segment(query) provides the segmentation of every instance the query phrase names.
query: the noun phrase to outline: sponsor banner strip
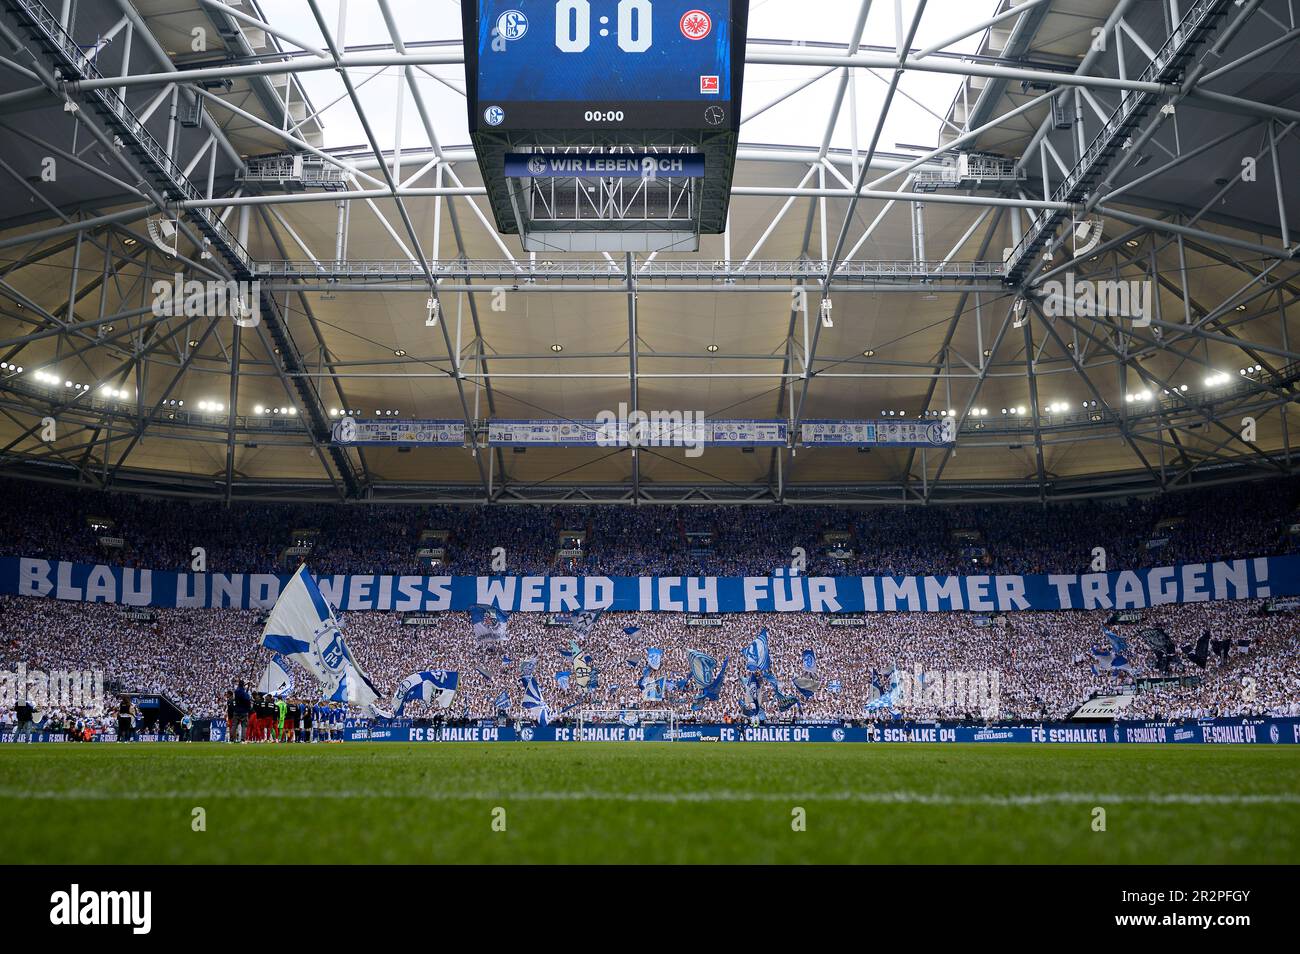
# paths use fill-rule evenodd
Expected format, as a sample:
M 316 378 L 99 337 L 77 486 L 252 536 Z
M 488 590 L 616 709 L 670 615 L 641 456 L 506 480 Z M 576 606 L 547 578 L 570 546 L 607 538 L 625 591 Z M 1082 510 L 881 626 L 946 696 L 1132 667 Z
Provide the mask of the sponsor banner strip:
M 630 742 L 643 741 L 709 741 L 943 743 L 1146 744 L 1202 743 L 1207 744 L 1300 744 L 1300 717 L 1277 718 L 1192 720 L 1173 722 L 1118 722 L 1106 725 L 1060 722 L 1032 723 L 1001 727 L 938 722 L 891 722 L 861 727 L 814 725 L 773 725 L 745 726 L 714 724 L 690 724 L 671 729 L 661 723 L 643 725 L 609 724 L 584 726 L 581 731 L 572 725 L 427 727 L 408 724 L 350 726 L 344 731 L 347 741 L 402 742 L 588 741 Z

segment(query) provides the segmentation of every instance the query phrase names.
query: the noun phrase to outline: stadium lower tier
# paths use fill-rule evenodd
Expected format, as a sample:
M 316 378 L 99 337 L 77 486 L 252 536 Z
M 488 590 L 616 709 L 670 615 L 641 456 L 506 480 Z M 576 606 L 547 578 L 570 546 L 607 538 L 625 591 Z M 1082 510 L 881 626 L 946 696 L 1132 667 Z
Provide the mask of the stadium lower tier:
M 765 681 L 761 700 L 770 721 L 912 719 L 1063 720 L 1092 696 L 1135 691 L 1120 715 L 1128 720 L 1300 715 L 1300 619 L 1288 612 L 1266 613 L 1262 602 L 1245 600 L 1164 606 L 1142 611 L 1140 620 L 1112 624 L 1106 611 L 1024 612 L 989 617 L 967 613 L 884 613 L 837 620 L 814 614 L 729 614 L 704 625 L 682 613 L 605 613 L 581 644 L 596 685 L 583 687 L 561 675 L 575 668 L 566 651 L 575 634 L 546 614 L 513 614 L 507 642 L 481 646 L 465 613 L 436 613 L 421 626 L 405 625 L 400 613 L 347 613 L 344 632 L 352 653 L 381 693 L 391 694 L 407 674 L 422 670 L 459 671 L 459 692 L 445 711 L 434 702 L 408 704 L 404 716 L 461 720 L 497 717 L 504 692 L 510 719 L 522 718 L 521 666 L 534 661 L 536 678 L 550 713 L 575 718 L 581 708 L 640 706 L 674 711 L 679 722 L 747 721 L 744 650 L 761 628 L 768 629 L 774 687 Z M 104 674 L 106 720 L 119 692 L 162 693 L 197 719 L 225 716 L 225 694 L 239 679 L 255 684 L 271 655 L 259 645 L 264 613 L 232 610 L 157 610 L 140 620 L 118 605 L 0 597 L 0 673 L 94 671 Z M 700 702 L 694 683 L 673 691 L 675 681 L 689 681 L 691 649 L 730 662 L 717 699 Z M 660 648 L 667 698 L 645 702 L 640 687 L 648 648 Z M 811 677 L 811 698 L 778 713 L 777 698 L 795 694 L 794 677 Z M 1160 661 L 1144 633 L 1163 630 L 1176 652 Z M 318 693 L 308 673 L 296 670 L 293 696 L 310 700 Z M 1126 670 L 1110 670 L 1114 646 L 1102 631 L 1108 629 L 1123 641 Z M 882 705 L 879 698 L 900 681 L 912 688 Z M 68 717 L 52 701 L 47 715 Z M 0 718 L 12 721 L 15 712 L 7 704 Z

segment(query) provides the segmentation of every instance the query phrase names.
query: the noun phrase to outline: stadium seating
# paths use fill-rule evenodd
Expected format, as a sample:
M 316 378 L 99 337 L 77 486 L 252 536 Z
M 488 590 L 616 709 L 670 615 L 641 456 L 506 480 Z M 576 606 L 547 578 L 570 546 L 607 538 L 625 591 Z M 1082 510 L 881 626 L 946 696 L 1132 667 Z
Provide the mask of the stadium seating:
M 181 499 L 154 499 L 51 486 L 32 493 L 32 485 L 0 481 L 0 514 L 6 528 L 0 553 L 167 570 L 188 570 L 193 546 L 204 546 L 210 569 L 239 572 L 283 572 L 297 564 L 294 530 L 316 530 L 309 560 L 313 573 L 427 573 L 428 565 L 417 555 L 422 530 L 447 530 L 447 553 L 439 572 L 472 575 L 488 572 L 492 547 L 505 546 L 510 573 L 545 573 L 553 567 L 559 530 L 585 529 L 585 549 L 575 572 L 604 575 L 748 575 L 788 564 L 793 546 L 806 549 L 809 573 L 855 575 L 981 572 L 1010 573 L 1077 572 L 1088 567 L 1095 547 L 1106 549 L 1109 567 L 1138 567 L 1289 552 L 1294 543 L 1286 530 L 1300 494 L 1300 480 L 1282 478 L 1257 483 L 1168 494 L 1155 498 L 1049 505 L 893 507 L 680 507 L 520 506 L 456 507 L 221 504 Z M 847 559 L 830 556 L 826 534 L 846 534 Z M 103 535 L 122 539 L 122 549 L 106 550 L 97 541 Z M 686 534 L 710 532 L 709 546 L 699 547 Z

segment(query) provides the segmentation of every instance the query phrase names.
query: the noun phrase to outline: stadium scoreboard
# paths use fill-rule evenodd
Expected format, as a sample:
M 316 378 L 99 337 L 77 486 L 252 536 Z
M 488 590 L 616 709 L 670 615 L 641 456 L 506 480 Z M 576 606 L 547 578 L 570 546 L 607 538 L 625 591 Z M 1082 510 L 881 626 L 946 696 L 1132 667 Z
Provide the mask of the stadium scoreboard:
M 719 0 L 478 0 L 479 14 L 473 37 L 474 107 L 470 126 L 495 130 L 622 129 L 735 129 L 732 94 L 740 75 L 733 76 L 731 2 Z M 734 59 L 744 61 L 742 47 Z
M 748 0 L 466 0 L 462 4 L 469 129 L 500 232 L 522 235 L 529 250 L 647 250 L 698 247 L 698 233 L 718 233 L 724 229 L 740 121 Z M 649 175 L 601 175 L 611 157 L 629 154 Z M 555 162 L 558 157 L 585 158 L 581 164 Z

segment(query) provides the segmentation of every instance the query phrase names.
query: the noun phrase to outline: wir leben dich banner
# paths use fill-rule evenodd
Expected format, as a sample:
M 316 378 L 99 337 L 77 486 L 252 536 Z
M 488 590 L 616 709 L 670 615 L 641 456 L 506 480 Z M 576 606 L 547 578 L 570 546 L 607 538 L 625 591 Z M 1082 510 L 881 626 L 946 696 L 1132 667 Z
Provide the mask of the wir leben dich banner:
M 1139 609 L 1162 604 L 1300 595 L 1300 556 L 1282 556 L 1083 574 L 827 577 L 798 575 L 778 569 L 772 576 L 720 577 L 424 576 L 368 575 L 317 577 L 324 596 L 341 611 L 377 610 L 407 612 L 461 611 L 482 603 L 513 612 L 569 612 L 582 609 L 708 613 L 753 612 L 810 612 L 825 613 L 1052 610 L 1067 609 Z M 238 572 L 181 573 L 5 556 L 0 559 L 0 594 L 164 608 L 271 608 L 289 576 Z

